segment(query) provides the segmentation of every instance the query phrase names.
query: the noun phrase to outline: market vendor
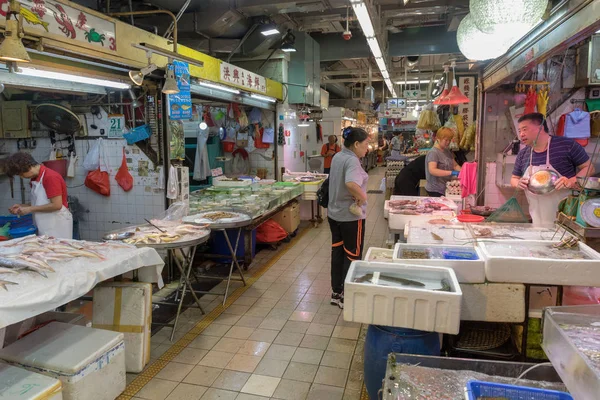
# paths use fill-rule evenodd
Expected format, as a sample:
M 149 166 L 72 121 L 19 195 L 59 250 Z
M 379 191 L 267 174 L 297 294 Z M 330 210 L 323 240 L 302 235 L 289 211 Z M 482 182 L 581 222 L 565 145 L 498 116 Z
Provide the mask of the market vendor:
M 400 159 L 401 154 L 404 152 L 404 142 L 402 134 L 399 132 L 394 132 L 394 137 L 392 138 L 390 146 L 391 146 L 391 154 L 390 158 L 395 159 Z
M 62 176 L 58 173 L 37 162 L 28 152 L 17 152 L 8 157 L 5 161 L 6 174 L 10 176 L 17 175 L 25 179 L 30 179 L 31 191 L 30 204 L 15 204 L 8 210 L 12 214 L 21 216 L 31 213 L 39 235 L 46 235 L 58 238 L 72 239 L 73 229 L 73 222 L 72 215 L 68 209 L 67 190 L 66 184 Z
M 435 138 L 435 143 L 431 150 L 427 153 L 426 160 L 426 178 L 427 182 L 425 188 L 430 197 L 440 197 L 444 196 L 447 182 L 453 179 L 457 179 L 461 168 L 456 162 L 452 153 L 448 148 L 455 133 L 450 128 L 442 127 L 437 132 Z
M 577 189 L 577 176 L 593 175 L 594 170 L 589 157 L 582 146 L 573 140 L 565 137 L 550 136 L 543 113 L 531 113 L 521 116 L 518 121 L 519 138 L 526 147 L 520 150 L 517 156 L 511 180 L 511 186 L 524 190 L 529 204 L 529 209 L 533 224 L 537 226 L 553 226 L 555 221 L 559 203 L 569 194 L 569 189 Z M 527 190 L 530 175 L 541 170 L 548 170 L 557 172 L 561 177 L 555 182 L 555 190 L 547 194 L 541 195 L 534 194 Z
M 323 145 L 321 150 L 321 154 L 324 158 L 324 173 L 329 175 L 333 156 L 341 151 L 341 147 L 337 143 L 338 139 L 336 135 L 328 135 L 328 143 Z
M 414 196 L 419 196 L 419 187 L 420 181 L 426 179 L 426 156 L 424 155 L 418 157 L 406 165 L 399 173 L 396 177 L 394 183 L 393 195 Z

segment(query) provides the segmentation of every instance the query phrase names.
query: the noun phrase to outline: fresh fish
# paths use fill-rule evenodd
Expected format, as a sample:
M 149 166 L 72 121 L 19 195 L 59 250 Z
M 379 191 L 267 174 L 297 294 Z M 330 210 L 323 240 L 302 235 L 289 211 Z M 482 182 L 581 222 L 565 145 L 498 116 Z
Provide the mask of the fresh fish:
M 48 264 L 45 261 L 38 258 L 20 256 L 20 260 L 21 259 L 26 262 L 32 263 L 36 265 L 41 268 L 50 272 L 55 272 L 55 270 Z
M 426 286 L 423 283 L 416 281 L 408 279 L 380 274 L 379 278 L 396 283 L 408 286 L 422 287 Z M 373 273 L 368 273 L 361 277 L 355 279 L 354 282 L 362 283 L 363 282 L 372 282 L 373 277 Z
M 437 289 L 434 289 L 434 291 L 439 291 L 450 292 L 452 291 L 451 286 L 447 279 L 443 278 L 441 281 L 441 288 Z
M 8 285 L 18 285 L 18 283 L 8 281 L 0 279 L 0 288 L 5 289 L 3 290 L 8 291 L 7 286 Z
M 4 267 L 0 267 L 0 273 L 10 273 L 14 274 L 18 273 L 19 269 L 8 268 Z
M 13 257 L 9 257 L 3 256 L 5 257 L 0 257 L 0 266 L 3 267 L 18 270 L 30 270 L 39 274 L 45 277 L 47 277 L 44 270 L 35 264 L 31 262 L 27 262 L 20 258 L 18 258 L 22 256 Z
M 37 241 L 38 239 L 39 238 L 34 235 L 30 235 L 22 238 L 16 239 L 11 240 L 8 244 L 3 244 L 3 247 L 15 247 L 27 242 L 32 241 L 32 240 Z
M 440 236 L 433 232 L 431 232 L 431 234 L 434 240 L 441 241 L 445 240 Z

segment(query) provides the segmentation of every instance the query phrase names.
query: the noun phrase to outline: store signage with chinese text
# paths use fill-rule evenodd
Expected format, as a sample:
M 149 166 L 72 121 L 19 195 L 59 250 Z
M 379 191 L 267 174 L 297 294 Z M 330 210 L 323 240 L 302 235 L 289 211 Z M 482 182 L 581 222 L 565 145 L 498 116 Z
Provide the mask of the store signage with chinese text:
M 266 82 L 266 78 L 249 71 L 228 63 L 221 62 L 220 67 L 220 81 L 224 83 L 239 87 L 244 89 L 266 93 L 267 91 Z
M 188 63 L 175 60 L 173 63 L 173 67 L 175 70 L 175 76 L 179 89 L 179 93 L 175 94 L 168 94 L 169 104 L 169 117 L 173 120 L 188 120 L 192 118 L 193 109 L 192 107 L 190 87 L 190 76 Z
M 23 20 L 23 28 L 28 29 L 35 29 L 85 43 L 97 47 L 113 51 L 117 50 L 115 23 L 109 21 L 84 12 L 80 10 L 61 3 L 44 0 L 35 0 L 31 2 L 20 1 Z M 9 6 L 9 0 L 0 0 L 0 16 L 6 17 Z
M 465 76 L 463 77 L 459 77 L 458 81 L 458 85 L 460 90 L 465 96 L 469 98 L 469 103 L 463 104 L 458 104 L 458 115 L 460 115 L 462 119 L 465 130 L 471 125 L 473 125 L 475 104 L 476 78 L 475 76 Z
M 406 118 L 407 116 L 407 112 L 404 110 L 393 110 L 395 109 L 390 110 L 386 109 L 384 112 L 384 117 L 389 118 Z

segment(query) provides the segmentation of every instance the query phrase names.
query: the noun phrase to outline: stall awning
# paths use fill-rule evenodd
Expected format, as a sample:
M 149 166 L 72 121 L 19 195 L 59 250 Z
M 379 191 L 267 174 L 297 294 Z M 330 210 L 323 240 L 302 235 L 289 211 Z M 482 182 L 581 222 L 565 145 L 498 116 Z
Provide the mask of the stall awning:
M 484 71 L 483 84 L 484 91 L 492 90 L 502 84 L 514 80 L 515 76 L 546 60 L 550 57 L 565 50 L 574 44 L 588 37 L 600 28 L 600 0 L 567 0 L 558 4 L 552 11 L 550 18 L 539 25 L 515 45 L 503 56 L 490 63 Z

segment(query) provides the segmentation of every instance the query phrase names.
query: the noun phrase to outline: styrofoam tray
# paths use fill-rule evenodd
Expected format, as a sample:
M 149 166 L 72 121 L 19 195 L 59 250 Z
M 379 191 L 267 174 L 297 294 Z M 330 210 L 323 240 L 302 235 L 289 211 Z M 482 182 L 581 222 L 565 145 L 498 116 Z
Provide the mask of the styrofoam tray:
M 455 274 L 453 270 L 449 268 L 359 261 L 353 261 L 347 274 L 344 287 L 344 319 L 348 321 L 413 329 L 435 332 L 457 334 L 459 330 L 462 293 Z M 390 283 L 388 278 L 385 287 L 379 280 L 382 274 L 417 281 L 424 283 L 424 288 Z M 368 273 L 373 273 L 373 278 L 376 283 L 365 282 L 361 283 L 353 280 Z M 452 292 L 433 291 L 440 288 L 442 279 L 449 283 Z
M 531 250 L 539 246 L 549 246 L 557 242 L 545 241 L 480 241 L 479 245 L 486 261 L 485 267 L 487 280 L 493 282 L 522 283 L 585 286 L 600 286 L 600 254 L 588 246 L 582 243 L 578 244 L 580 251 L 591 259 L 563 259 L 541 258 L 522 256 L 510 256 L 511 252 L 520 252 L 526 249 Z M 569 250 L 560 250 L 565 252 Z
M 455 211 L 436 211 L 431 213 L 426 214 L 410 215 L 398 214 L 390 212 L 388 217 L 389 229 L 393 231 L 404 231 L 405 226 L 408 222 L 421 223 L 425 223 L 431 219 L 442 218 L 447 219 L 451 219 L 456 217 Z
M 465 226 L 468 225 L 458 222 L 454 222 L 450 221 L 446 224 L 431 224 L 427 222 L 421 224 L 414 221 L 409 221 L 405 227 L 405 235 L 407 243 L 422 244 L 427 244 L 462 245 L 474 242 L 471 231 Z M 436 240 L 432 234 L 432 232 L 443 239 L 442 241 Z
M 424 245 L 397 243 L 393 251 L 394 262 L 399 263 L 417 265 L 445 267 L 453 268 L 459 283 L 481 283 L 485 282 L 485 260 L 483 254 L 477 247 L 472 245 L 468 246 L 436 245 L 430 244 Z M 428 250 L 438 254 L 443 250 L 464 250 L 474 252 L 478 258 L 477 260 L 462 260 L 438 258 L 420 259 L 403 259 L 400 252 L 406 249 Z
M 378 262 L 393 262 L 393 258 L 394 250 L 392 249 L 374 247 L 370 247 L 367 251 L 363 261 Z

